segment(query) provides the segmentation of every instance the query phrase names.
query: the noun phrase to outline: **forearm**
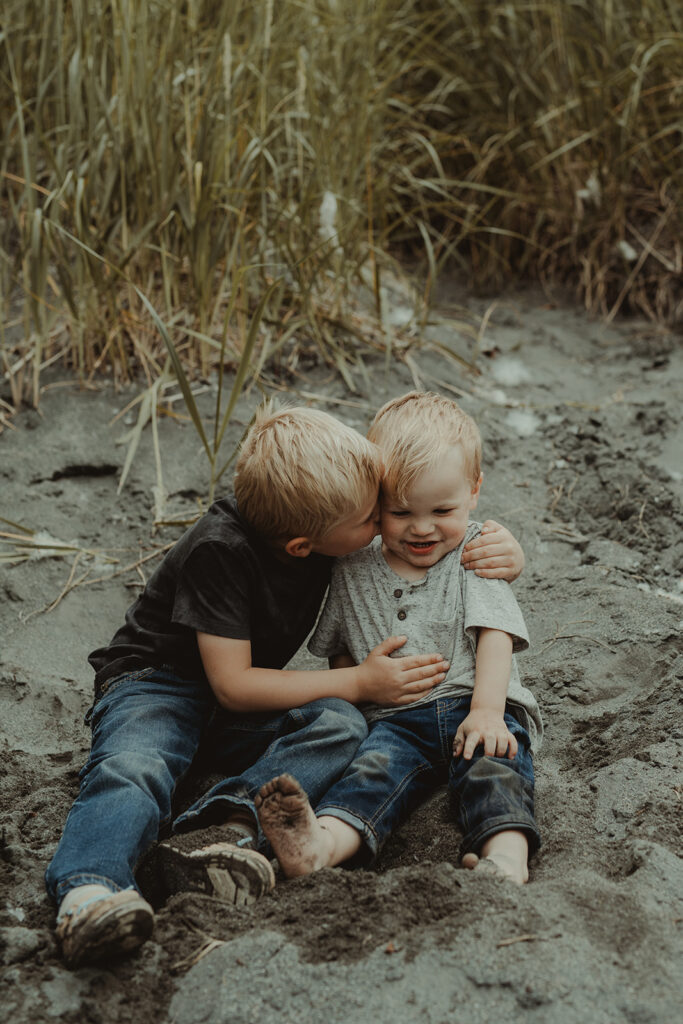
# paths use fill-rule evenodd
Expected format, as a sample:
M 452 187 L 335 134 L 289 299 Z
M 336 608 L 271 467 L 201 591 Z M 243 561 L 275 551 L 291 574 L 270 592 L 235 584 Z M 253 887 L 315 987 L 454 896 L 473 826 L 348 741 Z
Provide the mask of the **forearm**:
M 478 637 L 474 688 L 469 713 L 460 725 L 454 738 L 453 751 L 456 757 L 462 755 L 467 760 L 471 759 L 477 746 L 484 745 L 484 755 L 513 758 L 517 755 L 518 746 L 515 737 L 509 732 L 504 719 L 505 705 L 510 675 L 512 651 L 512 637 L 501 630 L 481 629 Z
M 329 665 L 330 669 L 334 669 L 354 667 L 357 664 L 351 656 L 347 653 L 341 653 L 333 656 L 329 658 Z
M 509 634 L 498 630 L 485 628 L 480 630 L 477 647 L 475 677 L 475 683 L 471 703 L 471 710 L 484 709 L 504 713 L 511 668 L 512 650 L 512 639 Z
M 358 672 L 357 666 L 344 668 L 312 670 L 283 670 L 249 667 L 238 673 L 231 673 L 230 679 L 225 681 L 216 680 L 211 684 L 220 706 L 238 713 L 288 710 L 322 698 L 337 697 L 357 704 L 360 699 Z
M 197 632 L 197 642 L 206 677 L 219 704 L 228 710 L 240 713 L 287 710 L 323 698 L 339 698 L 355 704 L 368 701 L 383 704 L 399 705 L 413 701 L 442 681 L 449 666 L 438 653 L 395 658 L 389 656 L 405 643 L 405 636 L 389 637 L 371 651 L 361 664 L 355 666 L 343 654 L 341 667 L 313 670 L 292 670 L 265 668 L 251 665 L 251 642 Z

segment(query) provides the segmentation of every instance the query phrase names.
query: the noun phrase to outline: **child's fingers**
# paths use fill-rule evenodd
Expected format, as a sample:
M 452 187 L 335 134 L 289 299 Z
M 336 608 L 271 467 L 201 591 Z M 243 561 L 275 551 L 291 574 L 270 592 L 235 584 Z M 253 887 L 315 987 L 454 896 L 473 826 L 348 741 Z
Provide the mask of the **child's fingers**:
M 516 737 L 512 733 L 508 733 L 508 758 L 512 760 L 516 757 L 518 750 L 518 743 Z
M 478 745 L 484 741 L 483 735 L 477 730 L 474 730 L 468 734 L 464 745 L 463 754 L 463 758 L 467 760 L 471 759 Z
M 463 550 L 460 562 L 467 567 L 471 567 L 478 564 L 488 558 L 494 557 L 492 549 L 488 549 L 475 550 L 471 551 Z M 486 550 L 487 554 L 483 554 Z
M 421 693 L 432 689 L 446 678 L 446 671 L 440 670 L 434 674 L 427 676 L 423 676 L 414 680 L 403 680 L 403 691 L 408 695 L 408 699 L 412 699 Z
M 485 558 L 478 558 L 469 562 L 476 569 L 487 569 L 508 568 L 512 566 L 513 562 L 511 556 L 507 553 L 500 553 L 492 555 Z
M 507 579 L 509 575 L 511 567 L 485 568 L 480 569 L 478 567 L 474 569 L 473 568 L 474 574 L 483 578 L 496 579 Z
M 401 696 L 396 698 L 394 703 L 399 704 L 410 704 L 415 702 L 422 694 L 430 691 L 446 678 L 445 672 L 440 674 L 411 684 L 407 684 L 403 686 L 403 692 Z
M 488 518 L 482 525 L 481 530 L 482 534 L 494 532 L 500 530 L 506 530 L 502 525 L 495 521 Z
M 371 653 L 372 654 L 378 656 L 387 656 L 405 644 L 407 640 L 407 636 L 403 635 L 389 637 L 376 646 Z
M 465 566 L 483 566 L 487 564 L 499 564 L 503 558 L 511 565 L 513 554 L 512 549 L 506 545 L 500 544 L 498 545 L 489 545 L 471 550 L 463 549 L 461 560 Z
M 489 543 L 506 543 L 513 538 L 511 533 L 504 527 L 492 520 L 488 520 L 483 525 L 479 534 L 468 543 L 467 547 L 474 547 Z
M 507 755 L 510 743 L 511 735 L 506 732 L 497 736 L 496 743 L 496 748 L 494 752 L 495 756 L 502 758 Z
M 442 658 L 441 654 L 433 654 L 402 658 L 400 662 L 400 668 L 404 675 L 405 682 L 414 682 L 418 680 L 431 677 L 435 674 L 447 671 L 450 666 L 449 662 Z
M 493 554 L 495 550 L 499 545 L 488 538 L 480 536 L 469 542 L 463 549 L 463 556 L 475 557 L 478 558 Z
M 491 757 L 496 756 L 498 749 L 499 741 L 498 736 L 494 733 L 488 733 L 484 738 L 484 755 Z
M 408 680 L 404 681 L 403 689 L 407 692 L 412 694 L 431 689 L 446 677 L 446 670 L 440 668 L 427 675 L 423 675 L 414 680 Z

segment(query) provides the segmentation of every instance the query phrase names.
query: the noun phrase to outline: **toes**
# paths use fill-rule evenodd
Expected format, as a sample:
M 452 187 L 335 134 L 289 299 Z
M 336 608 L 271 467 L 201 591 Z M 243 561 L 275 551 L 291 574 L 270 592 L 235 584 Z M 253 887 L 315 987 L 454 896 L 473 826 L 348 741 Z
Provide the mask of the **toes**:
M 255 798 L 254 802 L 257 807 L 270 797 L 276 795 L 283 797 L 297 796 L 303 792 L 299 783 L 294 777 L 288 774 L 283 774 L 278 776 L 261 786 L 258 793 Z
M 257 806 L 271 795 L 274 790 L 277 779 L 274 779 L 261 786 L 256 796 L 254 801 Z
M 292 796 L 302 794 L 303 790 L 297 780 L 291 775 L 286 773 L 277 777 L 273 782 L 284 796 Z

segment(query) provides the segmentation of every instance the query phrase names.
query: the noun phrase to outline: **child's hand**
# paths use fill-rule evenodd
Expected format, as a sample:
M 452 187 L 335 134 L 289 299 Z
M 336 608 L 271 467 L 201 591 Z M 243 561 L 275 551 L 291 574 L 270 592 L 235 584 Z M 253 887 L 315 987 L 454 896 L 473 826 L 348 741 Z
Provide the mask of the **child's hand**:
M 445 679 L 450 664 L 439 654 L 413 655 L 396 658 L 388 656 L 406 642 L 406 636 L 389 638 L 374 648 L 358 667 L 358 681 L 359 687 L 358 702 L 370 701 L 378 704 L 396 706 L 411 703 Z
M 524 568 L 525 560 L 522 548 L 509 530 L 492 520 L 487 520 L 482 527 L 481 535 L 465 546 L 461 560 L 465 569 L 473 569 L 477 575 L 487 578 L 500 578 L 511 582 L 518 578 Z
M 517 755 L 518 745 L 516 738 L 509 731 L 500 712 L 482 708 L 472 710 L 458 728 L 453 744 L 453 753 L 457 758 L 461 753 L 465 760 L 471 759 L 478 745 L 483 744 L 485 756 L 507 757 L 512 760 Z

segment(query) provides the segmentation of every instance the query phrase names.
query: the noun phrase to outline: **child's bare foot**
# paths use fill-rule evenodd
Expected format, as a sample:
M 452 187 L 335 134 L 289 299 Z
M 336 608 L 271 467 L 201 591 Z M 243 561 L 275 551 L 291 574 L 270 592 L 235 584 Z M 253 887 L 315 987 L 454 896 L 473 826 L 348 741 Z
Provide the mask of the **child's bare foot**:
M 514 858 L 508 857 L 502 854 L 494 854 L 480 859 L 475 853 L 468 853 L 463 856 L 461 863 L 464 868 L 495 876 L 508 878 L 520 886 L 528 881 L 528 870 L 515 862 Z
M 285 876 L 290 878 L 305 875 L 324 867 L 330 863 L 331 838 L 327 830 L 320 825 L 312 810 L 306 794 L 295 778 L 284 773 L 262 786 L 254 802 L 262 829 L 270 843 Z
M 525 884 L 528 880 L 528 842 L 526 834 L 520 831 L 510 829 L 494 834 L 484 843 L 481 850 L 481 857 L 472 852 L 465 854 L 460 862 L 464 868 L 507 878 L 519 885 Z

